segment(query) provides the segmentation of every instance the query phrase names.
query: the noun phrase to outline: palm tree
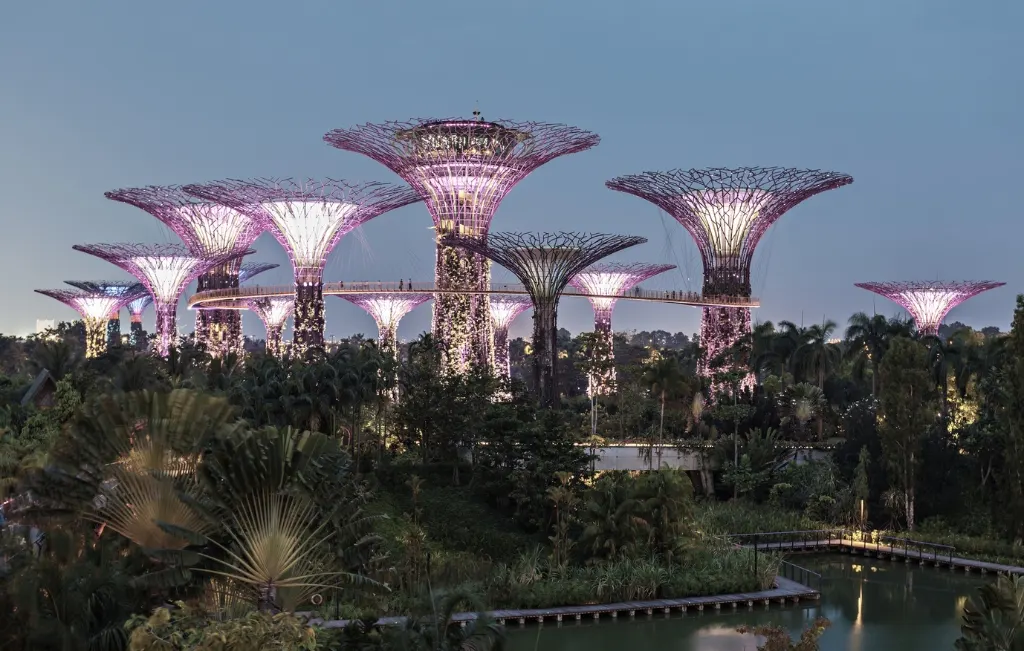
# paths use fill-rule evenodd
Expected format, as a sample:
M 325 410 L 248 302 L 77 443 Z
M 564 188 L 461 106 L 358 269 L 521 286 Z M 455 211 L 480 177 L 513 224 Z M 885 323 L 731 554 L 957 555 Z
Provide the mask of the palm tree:
M 929 352 L 932 359 L 932 368 L 937 385 L 941 391 L 942 418 L 944 423 L 948 418 L 948 404 L 949 374 L 951 369 L 961 369 L 966 361 L 968 344 L 969 330 L 965 328 L 955 331 L 947 340 L 935 335 L 929 335 L 923 338 L 923 342 L 929 347 Z
M 784 427 L 794 424 L 797 431 L 802 434 L 807 423 L 816 418 L 821 422 L 821 418 L 828 406 L 823 393 L 818 387 L 805 383 L 799 383 L 788 388 L 783 395 L 782 408 L 783 415 L 781 423 Z
M 994 584 L 988 584 L 980 588 L 978 598 L 970 599 L 964 610 L 961 625 L 961 637 L 955 642 L 955 648 L 959 651 L 1017 651 L 1024 650 L 1024 578 L 1017 576 L 1011 578 L 1007 576 L 1000 576 Z
M 845 335 L 845 339 L 849 342 L 848 355 L 859 366 L 863 366 L 867 361 L 871 367 L 871 395 L 877 395 L 878 389 L 879 366 L 892 334 L 892 329 L 889 321 L 883 316 L 877 314 L 871 317 L 862 312 L 858 312 L 850 317 Z
M 645 369 L 642 382 L 647 385 L 651 393 L 659 396 L 660 406 L 659 432 L 658 439 L 658 468 L 661 468 L 661 447 L 663 439 L 664 417 L 666 399 L 669 394 L 680 390 L 684 382 L 678 361 L 673 357 L 661 357 Z
M 839 365 L 842 359 L 842 349 L 840 345 L 832 342 L 832 336 L 837 326 L 835 322 L 828 320 L 819 325 L 812 325 L 806 329 L 804 341 L 794 353 L 793 358 L 798 367 L 804 370 L 816 380 L 818 389 L 824 391 L 825 380 Z M 818 417 L 818 436 L 821 437 L 823 432 L 824 416 L 823 410 L 819 410 Z

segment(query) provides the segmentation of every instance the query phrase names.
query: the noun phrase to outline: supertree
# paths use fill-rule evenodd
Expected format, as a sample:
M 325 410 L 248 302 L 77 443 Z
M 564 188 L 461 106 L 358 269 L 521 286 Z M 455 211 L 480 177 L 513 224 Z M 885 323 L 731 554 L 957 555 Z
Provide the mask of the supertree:
M 852 183 L 852 176 L 831 172 L 774 167 L 764 168 L 747 167 L 734 169 L 719 168 L 649 172 L 615 178 L 605 184 L 611 189 L 632 194 L 651 202 L 674 217 L 692 236 L 702 256 L 704 273 L 703 292 L 709 303 L 702 311 L 700 342 L 704 352 L 698 370 L 705 377 L 712 375 L 712 369 L 734 371 L 746 367 L 737 357 L 723 363 L 724 353 L 735 350 L 736 345 L 751 331 L 749 307 L 729 307 L 730 302 L 740 303 L 751 296 L 750 269 L 755 247 L 768 228 L 788 210 L 813 195 Z M 740 384 L 748 389 L 753 383 L 753 374 L 747 373 Z
M 129 341 L 132 346 L 138 348 L 142 346 L 145 342 L 145 332 L 142 325 L 142 315 L 146 307 L 153 303 L 152 295 L 147 294 L 136 299 L 128 303 L 127 307 L 130 317 L 130 330 Z
M 249 262 L 241 265 L 238 276 L 238 281 L 240 284 L 246 282 L 255 276 L 269 270 L 280 267 L 277 263 L 257 262 Z
M 329 132 L 323 139 L 336 148 L 361 153 L 388 167 L 412 186 L 423 197 L 434 222 L 437 239 L 435 282 L 439 290 L 467 289 L 463 292 L 447 292 L 436 295 L 433 308 L 432 332 L 441 349 L 445 372 L 462 373 L 472 364 L 494 365 L 493 333 L 486 293 L 490 283 L 490 264 L 485 258 L 468 250 L 453 249 L 442 242 L 449 235 L 482 240 L 486 238 L 495 211 L 509 191 L 535 169 L 557 157 L 583 151 L 599 144 L 598 135 L 565 125 L 530 122 L 484 121 L 476 110 L 473 118 L 424 119 L 363 125 Z
M 338 297 L 357 305 L 373 317 L 378 327 L 378 348 L 393 355 L 397 355 L 397 332 L 400 321 L 409 312 L 434 297 L 434 294 L 422 293 L 398 292 L 400 293 L 372 293 L 342 294 Z
M 645 280 L 664 272 L 675 268 L 675 264 L 621 263 L 611 262 L 597 264 L 587 268 L 570 279 L 569 283 L 578 290 L 587 294 L 594 311 L 595 321 L 595 335 L 600 341 L 601 345 L 595 352 L 594 366 L 596 370 L 590 374 L 588 389 L 591 395 L 600 395 L 609 393 L 615 377 L 612 330 L 611 326 L 612 316 L 618 298 Z M 603 355 L 603 359 L 596 359 L 597 354 Z
M 293 346 L 297 355 L 303 355 L 310 347 L 322 347 L 324 334 L 323 271 L 328 255 L 344 235 L 376 216 L 420 200 L 411 188 L 374 182 L 358 183 L 334 180 L 285 180 L 267 178 L 248 181 L 231 180 L 185 187 L 190 194 L 232 207 L 268 221 L 272 233 L 288 253 L 293 265 L 296 290 L 293 335 Z
M 494 334 L 494 351 L 496 375 L 507 378 L 511 376 L 509 351 L 508 330 L 514 320 L 524 311 L 532 306 L 532 301 L 528 296 L 516 295 L 491 295 L 490 300 L 490 311 Z
M 213 202 L 201 200 L 187 193 L 179 186 L 149 186 L 140 188 L 121 189 L 104 193 L 107 198 L 132 205 L 147 212 L 165 224 L 179 236 L 193 255 L 203 258 L 229 256 L 226 261 L 199 275 L 197 291 L 238 288 L 243 253 L 267 227 L 266 220 Z M 238 354 L 242 353 L 241 313 L 236 310 L 197 310 L 194 336 L 197 343 L 204 344 L 211 355 L 218 357 L 231 352 Z
M 260 318 L 266 328 L 266 353 L 271 356 L 282 357 L 282 332 L 288 318 L 293 314 L 295 302 L 294 297 L 269 297 L 250 300 L 246 302 L 247 307 Z
M 644 237 L 585 233 L 560 232 L 552 233 L 512 233 L 492 233 L 485 239 L 452 235 L 445 238 L 444 244 L 465 248 L 503 266 L 514 274 L 523 284 L 534 305 L 534 330 L 532 344 L 534 352 L 534 377 L 541 404 L 547 407 L 554 406 L 557 394 L 556 381 L 556 360 L 557 306 L 561 294 L 571 278 L 590 265 L 618 251 L 647 241 Z
M 854 283 L 858 287 L 882 295 L 903 307 L 913 318 L 918 332 L 924 335 L 937 335 L 939 327 L 947 313 L 959 304 L 980 293 L 1006 284 L 1002 282 L 986 281 L 901 281 L 899 282 L 876 282 Z
M 63 302 L 77 311 L 81 316 L 85 327 L 86 341 L 86 357 L 91 358 L 99 356 L 107 350 L 107 328 L 111 313 L 115 313 L 130 299 L 123 296 L 111 295 L 102 291 L 89 291 L 65 289 L 35 290 L 34 291 Z
M 121 341 L 120 320 L 120 311 L 125 305 L 148 295 L 144 285 L 136 281 L 65 281 L 66 284 L 86 292 L 99 293 L 126 299 L 110 314 L 106 329 L 108 347 L 120 345 Z
M 157 352 L 166 357 L 177 336 L 176 314 L 177 302 L 188 283 L 209 269 L 227 263 L 230 258 L 245 254 L 245 252 L 209 257 L 195 256 L 187 247 L 176 244 L 161 244 L 155 245 L 122 243 L 115 244 L 75 245 L 74 249 L 106 260 L 120 267 L 137 278 L 144 284 L 153 298 L 156 314 Z

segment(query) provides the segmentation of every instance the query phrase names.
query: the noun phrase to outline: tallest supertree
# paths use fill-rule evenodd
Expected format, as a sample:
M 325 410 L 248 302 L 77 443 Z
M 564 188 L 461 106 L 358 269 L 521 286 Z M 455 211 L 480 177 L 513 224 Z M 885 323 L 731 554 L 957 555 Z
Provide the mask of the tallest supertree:
M 563 125 L 530 122 L 484 121 L 476 111 L 473 119 L 436 119 L 366 125 L 331 131 L 323 139 L 336 148 L 361 153 L 383 164 L 403 178 L 422 196 L 432 217 L 437 237 L 435 280 L 438 290 L 467 290 L 438 293 L 434 302 L 432 331 L 441 348 L 446 371 L 461 373 L 471 364 L 494 365 L 493 332 L 487 291 L 490 283 L 490 262 L 477 251 L 447 246 L 442 240 L 449 235 L 485 241 L 494 214 L 506 194 L 531 172 L 554 158 L 592 148 L 600 141 L 596 134 Z
M 749 307 L 730 307 L 730 303 L 741 305 L 751 298 L 750 270 L 755 247 L 767 229 L 787 211 L 811 196 L 852 183 L 852 177 L 832 172 L 774 167 L 764 168 L 749 167 L 732 169 L 719 168 L 649 172 L 615 178 L 606 183 L 607 187 L 646 199 L 674 217 L 693 237 L 702 256 L 704 277 L 703 293 L 709 304 L 703 308 L 700 343 L 704 351 L 699 370 L 702 375 L 710 376 L 714 367 L 729 370 L 736 361 L 722 364 L 721 356 L 751 332 Z M 748 374 L 742 384 L 748 387 L 754 380 Z

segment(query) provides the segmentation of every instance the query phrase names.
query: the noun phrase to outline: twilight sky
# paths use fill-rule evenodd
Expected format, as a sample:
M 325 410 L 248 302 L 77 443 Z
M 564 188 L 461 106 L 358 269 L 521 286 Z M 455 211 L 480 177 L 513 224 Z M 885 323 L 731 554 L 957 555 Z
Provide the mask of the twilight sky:
M 145 212 L 104 199 L 103 191 L 123 187 L 257 176 L 306 176 L 399 181 L 375 161 L 328 147 L 320 138 L 331 128 L 391 119 L 469 115 L 477 101 L 484 117 L 563 122 L 600 133 L 601 146 L 545 165 L 514 189 L 499 209 L 491 230 L 585 230 L 646 235 L 651 241 L 613 259 L 679 264 L 644 287 L 700 289 L 698 251 L 680 225 L 641 199 L 604 189 L 603 181 L 621 174 L 682 167 L 773 165 L 827 169 L 852 174 L 855 184 L 814 197 L 781 218 L 762 241 L 754 263 L 754 291 L 763 301 L 754 318 L 812 323 L 828 317 L 843 325 L 853 310 L 898 314 L 896 305 L 851 285 L 858 281 L 920 279 L 994 279 L 1009 283 L 954 310 L 947 319 L 1007 328 L 1021 283 L 1024 230 L 1019 192 L 1024 171 L 1024 127 L 1021 122 L 1024 3 L 1008 0 L 968 3 L 951 0 L 689 0 L 519 0 L 509 3 L 461 0 L 345 2 L 340 0 L 161 2 L 36 0 L 6 3 L 0 13 L 0 253 L 0 333 L 29 334 L 38 318 L 73 319 L 73 310 L 30 290 L 61 286 L 64 279 L 124 278 L 120 269 L 69 248 L 76 243 L 120 241 L 167 242 L 177 238 Z M 421 203 L 384 215 L 342 241 L 328 262 L 326 280 L 431 279 L 434 259 L 430 218 Z M 623 301 L 616 310 L 614 329 L 699 330 L 697 309 Z M 357 307 L 334 298 L 328 300 L 328 335 L 375 334 L 374 322 Z M 285 265 L 260 277 L 261 284 L 289 282 L 287 258 L 271 236 L 262 236 L 255 258 Z M 584 299 L 566 299 L 558 323 L 576 332 L 592 327 L 591 309 Z M 430 306 L 422 306 L 403 320 L 400 336 L 406 339 L 429 327 Z M 260 322 L 247 314 L 245 332 L 262 337 Z M 524 314 L 512 328 L 515 335 L 528 333 L 530 318 Z M 192 313 L 179 309 L 180 328 L 191 331 Z

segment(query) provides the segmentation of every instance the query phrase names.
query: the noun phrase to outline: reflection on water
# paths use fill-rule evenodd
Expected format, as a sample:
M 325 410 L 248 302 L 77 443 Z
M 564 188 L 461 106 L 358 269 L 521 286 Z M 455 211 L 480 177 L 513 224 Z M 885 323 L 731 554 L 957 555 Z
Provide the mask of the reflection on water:
M 603 618 L 599 624 L 588 620 L 520 629 L 510 626 L 510 651 L 640 651 L 647 648 L 663 651 L 755 651 L 755 639 L 735 633 L 736 628 L 744 625 L 779 624 L 796 634 L 821 614 L 833 623 L 822 639 L 822 651 L 917 651 L 950 650 L 959 634 L 959 619 L 967 600 L 988 578 L 903 563 L 832 554 L 798 557 L 796 562 L 821 573 L 826 580 L 821 603 L 781 607 L 775 604 L 767 611 L 761 606 L 748 610 L 680 614 L 639 616 L 635 620 Z

